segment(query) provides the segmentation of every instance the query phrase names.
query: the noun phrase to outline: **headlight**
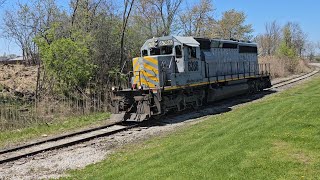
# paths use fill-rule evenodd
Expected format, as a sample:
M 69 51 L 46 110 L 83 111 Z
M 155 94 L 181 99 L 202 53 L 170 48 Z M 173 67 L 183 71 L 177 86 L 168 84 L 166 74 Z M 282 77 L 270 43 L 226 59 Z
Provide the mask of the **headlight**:
M 143 88 L 141 85 L 137 88 L 140 90 L 144 89 Z
M 117 89 L 114 87 L 112 87 L 111 90 L 114 91 Z

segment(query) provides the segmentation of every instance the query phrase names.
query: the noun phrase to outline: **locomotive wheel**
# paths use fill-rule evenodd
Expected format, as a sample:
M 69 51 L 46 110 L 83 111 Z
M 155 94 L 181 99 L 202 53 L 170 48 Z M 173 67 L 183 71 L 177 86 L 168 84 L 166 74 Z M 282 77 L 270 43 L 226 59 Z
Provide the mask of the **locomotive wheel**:
M 193 103 L 193 107 L 191 107 L 195 110 L 198 110 L 200 106 L 199 106 L 197 102 L 196 101 Z
M 249 88 L 248 94 L 254 94 L 256 90 L 256 85 L 255 81 L 250 81 L 248 82 Z

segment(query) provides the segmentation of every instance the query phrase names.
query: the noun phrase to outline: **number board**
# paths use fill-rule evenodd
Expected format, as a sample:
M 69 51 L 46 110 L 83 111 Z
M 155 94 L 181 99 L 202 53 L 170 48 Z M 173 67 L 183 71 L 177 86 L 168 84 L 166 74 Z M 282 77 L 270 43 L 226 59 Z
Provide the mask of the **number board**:
M 159 46 L 169 46 L 173 45 L 173 40 L 171 39 L 167 40 L 165 40 L 159 41 Z
M 198 71 L 199 69 L 198 61 L 189 61 L 188 64 L 188 71 Z

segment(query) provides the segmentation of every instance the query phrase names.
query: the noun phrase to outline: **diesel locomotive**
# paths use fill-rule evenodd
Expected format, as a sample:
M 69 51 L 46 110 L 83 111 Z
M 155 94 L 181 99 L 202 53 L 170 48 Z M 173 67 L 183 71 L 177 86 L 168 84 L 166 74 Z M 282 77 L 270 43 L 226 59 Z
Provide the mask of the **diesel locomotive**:
M 126 89 L 116 87 L 112 87 L 110 108 L 111 107 L 112 116 L 120 120 L 141 121 L 160 117 L 168 112 L 184 110 L 188 108 L 198 108 L 207 103 L 247 93 L 253 93 L 271 87 L 270 76 L 270 66 L 267 64 L 259 64 L 258 59 L 257 44 L 253 42 L 233 40 L 172 36 L 166 36 L 147 40 L 141 48 L 141 57 L 133 58 L 132 63 L 132 68 L 131 87 Z

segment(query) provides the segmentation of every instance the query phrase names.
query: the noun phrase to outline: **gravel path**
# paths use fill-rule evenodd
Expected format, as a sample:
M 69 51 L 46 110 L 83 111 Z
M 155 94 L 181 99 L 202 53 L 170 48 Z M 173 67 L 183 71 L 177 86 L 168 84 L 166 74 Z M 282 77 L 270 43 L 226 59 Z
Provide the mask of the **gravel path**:
M 250 96 L 243 96 L 236 98 L 222 101 L 211 105 L 203 109 L 184 114 L 179 115 L 175 117 L 168 117 L 160 122 L 156 125 L 136 128 L 110 136 L 100 138 L 80 144 L 57 150 L 46 152 L 27 158 L 4 164 L 0 166 L 0 179 L 38 179 L 57 178 L 66 176 L 66 170 L 83 168 L 88 165 L 98 162 L 106 158 L 112 153 L 124 145 L 131 143 L 139 145 L 137 142 L 143 141 L 160 135 L 165 135 L 178 129 L 198 123 L 206 119 L 210 116 L 215 116 L 233 109 L 243 105 L 257 101 L 261 101 L 264 97 L 272 95 L 278 91 L 282 91 L 308 80 L 308 79 L 283 87 L 273 91 L 267 91 Z

